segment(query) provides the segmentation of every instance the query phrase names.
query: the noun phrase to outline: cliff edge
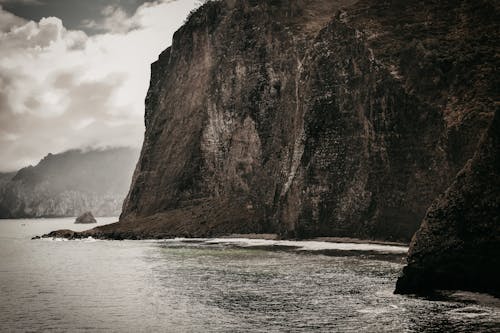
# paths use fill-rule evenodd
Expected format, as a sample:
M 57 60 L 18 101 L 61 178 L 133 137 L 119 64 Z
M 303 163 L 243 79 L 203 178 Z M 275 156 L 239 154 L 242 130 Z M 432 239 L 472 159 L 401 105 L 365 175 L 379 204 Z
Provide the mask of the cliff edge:
M 442 197 L 436 200 L 429 210 L 420 228 L 413 238 L 409 251 L 408 264 L 397 282 L 396 293 L 424 293 L 436 289 L 461 289 L 488 292 L 500 297 L 500 218 L 499 214 L 500 202 L 500 111 L 497 111 L 494 119 L 477 152 L 461 171 Z
M 448 1 L 303 0 L 249 1 L 227 0 L 207 3 L 193 13 L 175 34 L 172 43 L 152 66 L 151 83 L 146 99 L 145 123 L 146 129 L 142 151 L 119 222 L 86 233 L 105 238 L 126 238 L 205 237 L 236 233 L 276 233 L 285 238 L 332 236 L 408 241 L 418 228 L 432 202 L 451 185 L 456 175 L 474 154 L 493 117 L 498 79 L 495 73 L 499 61 L 497 56 L 498 6 L 488 1 Z
M 194 13 L 174 37 L 173 43 L 152 66 L 151 84 L 146 100 L 146 131 L 143 149 L 120 220 L 124 233 L 138 233 L 142 236 L 204 236 L 250 232 L 277 233 L 284 237 L 345 236 L 391 240 L 409 240 L 418 227 L 432 201 L 449 186 L 455 175 L 473 155 L 482 134 L 491 122 L 495 84 L 491 79 L 495 64 L 494 39 L 488 36 L 497 26 L 494 7 L 487 2 L 467 1 L 393 1 L 389 2 L 367 1 L 292 0 L 288 1 L 229 1 L 209 2 Z

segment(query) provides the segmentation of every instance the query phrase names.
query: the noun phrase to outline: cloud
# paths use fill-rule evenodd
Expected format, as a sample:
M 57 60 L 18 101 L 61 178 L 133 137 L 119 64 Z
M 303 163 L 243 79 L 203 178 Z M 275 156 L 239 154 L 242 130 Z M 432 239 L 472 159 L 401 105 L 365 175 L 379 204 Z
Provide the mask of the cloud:
M 91 29 L 103 32 L 120 33 L 125 33 L 129 32 L 134 29 L 140 28 L 137 21 L 137 17 L 132 18 L 128 16 L 126 12 L 120 7 L 116 5 L 110 5 L 104 7 L 101 12 L 104 18 L 100 21 L 92 20 L 84 20 L 82 23 L 82 27 Z
M 3 10 L 1 4 L 1 0 L 0 1 L 0 32 L 7 32 L 14 27 L 24 25 L 27 21 L 23 19 Z
M 23 4 L 38 5 L 42 5 L 43 3 L 42 1 L 38 0 L 0 0 L 0 4 L 4 3 L 15 4 Z
M 143 127 L 144 98 L 148 87 L 150 63 L 157 59 L 158 54 L 169 45 L 173 34 L 196 4 L 196 0 L 162 1 L 143 4 L 132 16 L 127 16 L 115 7 L 107 8 L 108 19 L 104 24 L 107 31 L 90 37 L 81 31 L 67 30 L 60 19 L 53 17 L 44 18 L 37 22 L 21 19 L 0 8 L 0 101 L 0 150 L 2 154 L 0 170 L 10 170 L 34 163 L 49 152 L 57 153 L 71 148 L 115 146 L 138 146 L 142 143 Z

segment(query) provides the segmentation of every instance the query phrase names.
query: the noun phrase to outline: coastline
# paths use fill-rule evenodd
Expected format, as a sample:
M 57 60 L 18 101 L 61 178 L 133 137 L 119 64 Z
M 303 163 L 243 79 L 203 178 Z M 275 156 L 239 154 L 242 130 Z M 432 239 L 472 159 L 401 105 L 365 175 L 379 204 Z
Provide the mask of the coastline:
M 259 234 L 254 233 L 250 234 L 233 234 L 226 236 L 221 236 L 217 238 L 244 238 L 251 239 L 274 240 L 285 240 L 308 241 L 326 242 L 335 243 L 342 243 L 365 244 L 387 245 L 390 246 L 403 246 L 408 247 L 410 243 L 388 241 L 378 240 L 365 239 L 346 237 L 318 237 L 303 239 L 281 239 L 278 234 Z

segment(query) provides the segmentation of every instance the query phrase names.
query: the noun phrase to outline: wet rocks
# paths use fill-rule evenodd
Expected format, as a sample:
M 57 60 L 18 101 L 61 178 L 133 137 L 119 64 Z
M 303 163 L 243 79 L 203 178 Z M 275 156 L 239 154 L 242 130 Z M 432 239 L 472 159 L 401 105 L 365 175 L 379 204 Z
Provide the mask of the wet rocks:
M 44 235 L 40 237 L 44 238 L 58 238 L 73 239 L 74 237 L 77 233 L 71 230 L 67 229 L 63 229 L 61 230 L 53 231 L 48 234 L 44 234 Z

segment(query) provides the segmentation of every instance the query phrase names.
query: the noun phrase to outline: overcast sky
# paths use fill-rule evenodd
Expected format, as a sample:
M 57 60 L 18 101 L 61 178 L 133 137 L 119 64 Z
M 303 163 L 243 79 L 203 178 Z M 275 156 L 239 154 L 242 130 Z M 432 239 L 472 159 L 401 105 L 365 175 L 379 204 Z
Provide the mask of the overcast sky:
M 133 0 L 0 0 L 0 171 L 11 171 L 35 163 L 49 152 L 56 153 L 75 148 L 118 146 L 138 146 L 142 144 L 143 130 L 144 99 L 149 82 L 150 63 L 156 60 L 160 52 L 170 45 L 173 33 L 181 26 L 188 13 L 199 5 L 200 0 L 162 0 L 149 2 Z

